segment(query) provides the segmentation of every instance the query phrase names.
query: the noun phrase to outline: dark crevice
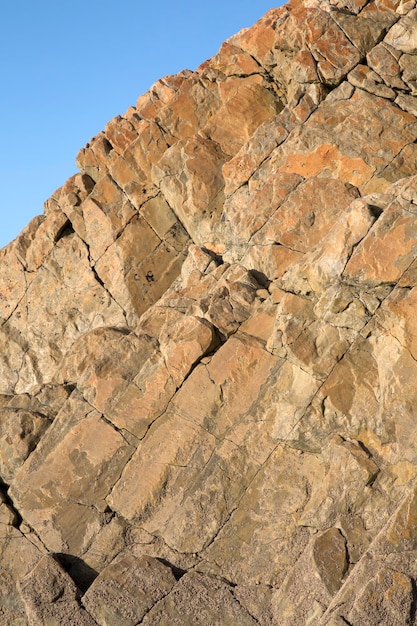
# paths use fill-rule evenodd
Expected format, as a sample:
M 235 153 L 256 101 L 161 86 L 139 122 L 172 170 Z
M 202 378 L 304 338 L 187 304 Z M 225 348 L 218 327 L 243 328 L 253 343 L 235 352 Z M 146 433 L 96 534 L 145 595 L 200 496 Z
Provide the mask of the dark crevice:
M 98 576 L 98 572 L 85 563 L 81 558 L 73 555 L 61 553 L 55 553 L 53 556 L 75 583 L 83 595 Z
M 54 243 L 57 243 L 59 240 L 69 236 L 75 234 L 75 233 L 74 229 L 69 219 L 65 223 L 57 233 L 54 239 Z
M 175 216 L 177 220 L 182 227 L 184 231 L 189 238 L 192 243 L 195 243 L 192 236 L 191 235 L 188 231 L 181 219 L 178 215 L 177 211 L 174 208 L 168 201 L 168 200 L 162 191 L 160 190 L 159 192 L 161 196 L 171 210 Z
M 345 15 L 354 16 L 352 17 L 357 17 L 357 14 L 350 10 L 346 7 L 338 7 L 330 6 L 329 8 L 329 12 L 338 13 Z
M 370 213 L 375 219 L 376 220 L 380 217 L 383 212 L 383 210 L 382 208 L 375 205 L 372 205 L 368 204 L 367 207 Z
M 201 247 L 202 251 L 209 255 L 218 265 L 223 265 L 224 263 L 223 259 L 221 256 L 205 247 Z
M 347 626 L 355 626 L 343 616 L 339 616 Z
M 342 578 L 343 578 L 348 575 L 350 570 L 349 569 L 352 564 L 352 563 L 349 551 L 349 544 L 347 536 L 345 534 L 341 528 L 337 528 L 344 541 L 345 555 L 345 565 L 344 570 L 342 574 Z
M 94 145 L 96 141 L 100 138 L 102 139 L 102 147 L 107 157 L 113 149 L 114 149 L 112 145 L 105 134 L 103 130 L 102 132 L 95 136 L 91 141 L 86 144 L 85 149 L 89 149 L 90 148 L 94 153 Z
M 250 271 L 249 269 L 249 274 L 263 287 L 267 289 L 268 289 L 272 282 L 264 273 L 255 269 L 251 269 Z
M 184 570 L 174 565 L 170 562 L 163 558 L 157 556 L 156 560 L 160 562 L 166 566 L 170 568 L 176 580 L 177 581 L 181 579 L 187 572 L 187 570 Z
M 232 593 L 234 599 L 242 609 L 246 611 L 247 613 L 252 619 L 255 623 L 260 625 L 261 623 L 256 617 L 254 614 L 249 611 L 248 607 L 239 600 L 233 592 Z M 233 585 L 234 587 L 237 585 Z
M 64 383 L 64 386 L 67 391 L 68 389 L 69 394 L 71 395 L 72 392 L 77 388 L 76 384 L 68 383 Z
M 100 285 L 102 287 L 108 292 L 108 290 L 105 285 L 103 281 L 98 274 L 94 266 L 91 266 L 91 270 L 93 274 L 95 279 Z
M 23 523 L 23 519 L 19 512 L 15 507 L 13 501 L 8 493 L 9 488 L 8 484 L 4 482 L 2 478 L 0 478 L 0 503 L 2 502 L 7 505 L 9 509 L 13 514 L 15 518 L 12 525 L 16 528 L 19 528 L 22 523 Z
M 417 609 L 417 586 L 415 578 L 411 578 L 412 592 L 413 599 L 412 600 L 410 608 L 410 624 L 414 624 L 416 619 Z
M 101 419 L 110 426 L 122 437 L 126 444 L 136 449 L 139 443 L 139 438 L 135 435 L 126 429 L 120 428 L 114 423 L 105 415 L 101 412 Z M 89 402 L 90 405 L 97 410 L 99 409 Z
M 362 441 L 358 440 L 356 440 L 359 447 L 367 454 L 368 458 L 373 459 L 373 455 L 372 454 L 368 448 Z

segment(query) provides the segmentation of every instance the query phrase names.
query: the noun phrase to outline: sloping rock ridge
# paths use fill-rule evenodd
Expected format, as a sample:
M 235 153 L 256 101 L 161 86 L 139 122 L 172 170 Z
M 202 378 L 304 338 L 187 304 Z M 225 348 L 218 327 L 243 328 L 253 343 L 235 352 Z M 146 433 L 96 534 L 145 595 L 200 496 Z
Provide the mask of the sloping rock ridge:
M 20 626 L 252 625 L 397 626 L 417 624 L 417 13 L 415 0 L 307 0 L 277 8 L 224 43 L 217 54 L 197 69 L 161 79 L 122 116 L 116 118 L 77 155 L 77 172 L 45 204 L 45 214 L 34 219 L 16 240 L 1 250 L 0 301 L 0 624 Z

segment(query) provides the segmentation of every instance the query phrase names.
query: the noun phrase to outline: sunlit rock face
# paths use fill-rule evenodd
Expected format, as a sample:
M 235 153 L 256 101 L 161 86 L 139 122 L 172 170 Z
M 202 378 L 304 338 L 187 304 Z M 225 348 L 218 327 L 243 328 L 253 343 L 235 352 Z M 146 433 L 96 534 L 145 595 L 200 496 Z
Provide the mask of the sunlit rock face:
M 77 172 L 45 203 L 45 215 L 35 218 L 16 240 L 1 251 L 0 294 L 0 624 L 24 626 L 248 625 L 395 626 L 416 624 L 417 531 L 417 11 L 414 0 L 306 0 L 270 10 L 258 23 L 227 40 L 216 55 L 195 70 L 163 78 L 80 151 Z

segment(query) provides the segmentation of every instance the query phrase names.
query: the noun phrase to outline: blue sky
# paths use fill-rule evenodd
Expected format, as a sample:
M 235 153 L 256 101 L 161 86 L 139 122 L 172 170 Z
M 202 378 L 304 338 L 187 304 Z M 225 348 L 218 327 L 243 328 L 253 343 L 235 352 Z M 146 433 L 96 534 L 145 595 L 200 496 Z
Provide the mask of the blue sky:
M 122 113 L 159 78 L 186 68 L 192 70 L 217 51 L 223 41 L 242 28 L 250 26 L 268 10 L 280 3 L 261 0 L 213 0 L 206 2 L 179 0 L 175 3 L 166 1 L 121 0 L 117 2 L 106 0 L 59 2 L 48 0 L 22 0 L 3 4 L 0 25 L 0 59 L 2 90 L 0 101 L 0 247 L 11 241 L 34 216 L 43 212 L 43 202 L 76 171 L 75 158 L 78 150 L 114 116 Z

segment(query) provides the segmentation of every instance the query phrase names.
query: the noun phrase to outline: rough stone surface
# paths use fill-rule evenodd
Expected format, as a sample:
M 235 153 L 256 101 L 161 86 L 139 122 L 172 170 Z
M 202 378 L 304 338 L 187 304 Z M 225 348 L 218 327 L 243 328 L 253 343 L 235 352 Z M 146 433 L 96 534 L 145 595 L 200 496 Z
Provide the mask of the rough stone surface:
M 233 625 L 396 626 L 417 624 L 417 430 L 417 10 L 414 0 L 293 0 L 227 40 L 216 55 L 196 69 L 160 79 L 123 114 L 115 118 L 77 154 L 77 172 L 46 201 L 44 214 L 35 218 L 0 255 L 0 625 Z
M 127 553 L 113 561 L 96 579 L 83 597 L 83 604 L 99 624 L 106 626 L 136 626 L 156 603 L 169 594 L 176 583 L 176 580 L 170 568 L 154 558 L 145 556 L 139 558 Z
M 30 624 L 34 626 L 54 626 L 58 624 L 65 626 L 94 626 L 95 622 L 81 606 L 79 600 L 79 591 L 72 579 L 52 556 L 46 555 L 39 562 L 34 569 L 21 580 L 19 584 L 20 593 L 25 604 Z

